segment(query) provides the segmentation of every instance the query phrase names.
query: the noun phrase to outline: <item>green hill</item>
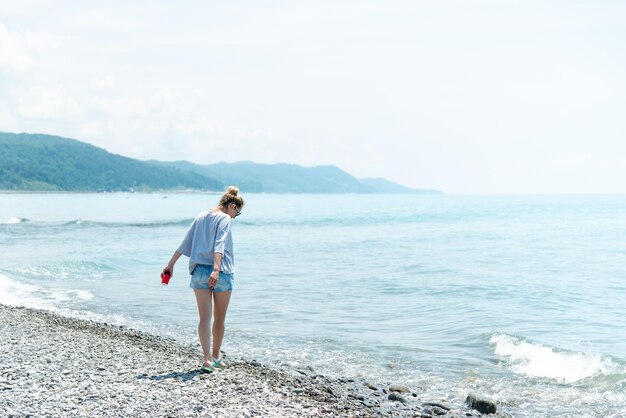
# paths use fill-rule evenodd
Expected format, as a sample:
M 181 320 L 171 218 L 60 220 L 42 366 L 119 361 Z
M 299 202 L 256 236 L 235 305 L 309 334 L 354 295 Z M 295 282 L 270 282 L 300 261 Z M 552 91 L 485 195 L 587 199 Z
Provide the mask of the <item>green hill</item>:
M 339 168 L 331 166 L 304 167 L 291 164 L 260 164 L 248 161 L 200 165 L 184 161 L 166 162 L 137 160 L 110 153 L 103 149 L 71 139 L 41 134 L 17 134 L 0 132 L 0 190 L 117 191 L 135 190 L 140 191 L 185 189 L 222 191 L 226 185 L 236 185 L 247 192 L 284 193 L 440 193 L 432 190 L 414 190 L 383 179 L 371 179 L 359 180 Z
M 158 167 L 152 164 L 109 153 L 103 149 L 71 139 L 41 134 L 24 134 L 0 133 L 0 190 L 53 190 L 76 191 L 108 191 L 174 189 L 223 190 L 224 186 L 221 182 L 211 178 L 169 167 Z
M 365 184 L 338 168 L 333 166 L 302 167 L 297 165 L 281 163 L 277 164 L 260 164 L 248 161 L 229 163 L 222 162 L 208 165 L 199 165 L 184 161 L 168 162 L 162 162 L 150 161 L 153 163 L 176 168 L 219 179 L 225 184 L 236 184 L 243 190 L 250 192 L 283 193 L 372 193 L 377 192 L 374 188 Z
M 412 189 L 390 181 L 383 178 L 369 178 L 359 180 L 364 184 L 374 188 L 377 193 L 402 194 L 442 194 L 442 192 L 436 190 L 430 189 Z
M 248 161 L 232 163 L 221 162 L 216 164 L 200 165 L 185 161 L 164 162 L 150 161 L 155 164 L 177 168 L 218 179 L 225 184 L 235 184 L 249 192 L 282 193 L 377 193 L 400 194 L 441 194 L 440 191 L 429 189 L 411 189 L 396 183 L 381 178 L 373 179 L 357 179 L 338 168 L 333 166 L 302 167 L 297 165 L 281 163 L 277 164 L 260 164 Z

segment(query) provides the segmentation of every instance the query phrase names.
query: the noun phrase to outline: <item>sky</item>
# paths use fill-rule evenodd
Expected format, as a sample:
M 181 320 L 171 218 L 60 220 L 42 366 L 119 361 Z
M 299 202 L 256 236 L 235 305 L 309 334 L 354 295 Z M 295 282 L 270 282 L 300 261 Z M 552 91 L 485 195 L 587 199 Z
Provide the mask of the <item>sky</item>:
M 186 160 L 201 164 L 247 160 L 263 163 L 285 162 L 307 166 L 336 165 L 358 178 L 383 177 L 410 187 L 436 189 L 452 194 L 626 193 L 626 1 L 391 0 L 243 1 L 61 1 L 0 0 L 0 131 L 42 133 L 70 137 L 137 159 Z

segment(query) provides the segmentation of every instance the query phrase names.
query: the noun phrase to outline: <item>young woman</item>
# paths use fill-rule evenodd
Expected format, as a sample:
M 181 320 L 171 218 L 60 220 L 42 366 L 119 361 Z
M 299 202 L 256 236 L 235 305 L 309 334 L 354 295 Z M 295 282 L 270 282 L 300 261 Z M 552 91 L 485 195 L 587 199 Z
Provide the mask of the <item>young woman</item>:
M 175 264 L 181 255 L 189 256 L 189 271 L 191 275 L 190 287 L 194 289 L 199 315 L 198 333 L 204 356 L 204 362 L 201 370 L 210 374 L 217 367 L 222 367 L 220 351 L 225 330 L 225 318 L 233 287 L 234 261 L 231 220 L 240 215 L 245 202 L 236 187 L 231 186 L 221 198 L 218 206 L 212 210 L 200 213 L 191 224 L 182 242 L 162 272 L 173 274 Z M 211 317 L 213 313 L 213 344 L 211 353 Z

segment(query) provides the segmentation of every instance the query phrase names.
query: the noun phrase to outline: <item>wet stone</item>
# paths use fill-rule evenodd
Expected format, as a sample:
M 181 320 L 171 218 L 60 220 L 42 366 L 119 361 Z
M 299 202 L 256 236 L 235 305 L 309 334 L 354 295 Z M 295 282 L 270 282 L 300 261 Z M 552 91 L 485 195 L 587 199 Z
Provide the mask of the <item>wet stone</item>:
M 466 399 L 466 403 L 469 407 L 474 409 L 484 414 L 494 414 L 497 412 L 497 408 L 495 404 L 491 401 L 480 397 L 474 394 L 470 394 Z
M 449 411 L 453 408 L 452 407 L 443 403 L 439 402 L 424 402 L 424 405 L 429 406 L 438 407 L 447 411 Z M 414 396 L 418 396 L 414 393 L 413 394 Z
M 405 398 L 401 396 L 394 392 L 393 392 L 388 395 L 388 399 L 392 401 L 398 402 L 405 403 L 407 402 Z
M 433 406 L 432 409 L 433 413 L 437 415 L 445 415 L 447 414 L 447 410 L 444 409 L 436 406 Z
M 410 393 L 411 391 L 408 387 L 400 385 L 392 385 L 387 389 L 391 392 L 406 393 Z

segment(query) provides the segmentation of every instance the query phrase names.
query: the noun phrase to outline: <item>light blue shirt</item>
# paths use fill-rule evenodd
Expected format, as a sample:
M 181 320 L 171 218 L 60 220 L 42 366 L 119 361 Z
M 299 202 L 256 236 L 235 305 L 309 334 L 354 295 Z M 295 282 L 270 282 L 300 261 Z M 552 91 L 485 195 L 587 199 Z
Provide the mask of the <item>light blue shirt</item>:
M 229 215 L 221 211 L 214 212 L 208 211 L 199 214 L 192 223 L 177 251 L 184 255 L 189 257 L 189 272 L 192 273 L 197 264 L 214 265 L 214 254 L 219 253 L 223 254 L 220 269 L 221 272 L 234 274 L 234 262 L 233 243 L 231 229 L 231 219 Z

